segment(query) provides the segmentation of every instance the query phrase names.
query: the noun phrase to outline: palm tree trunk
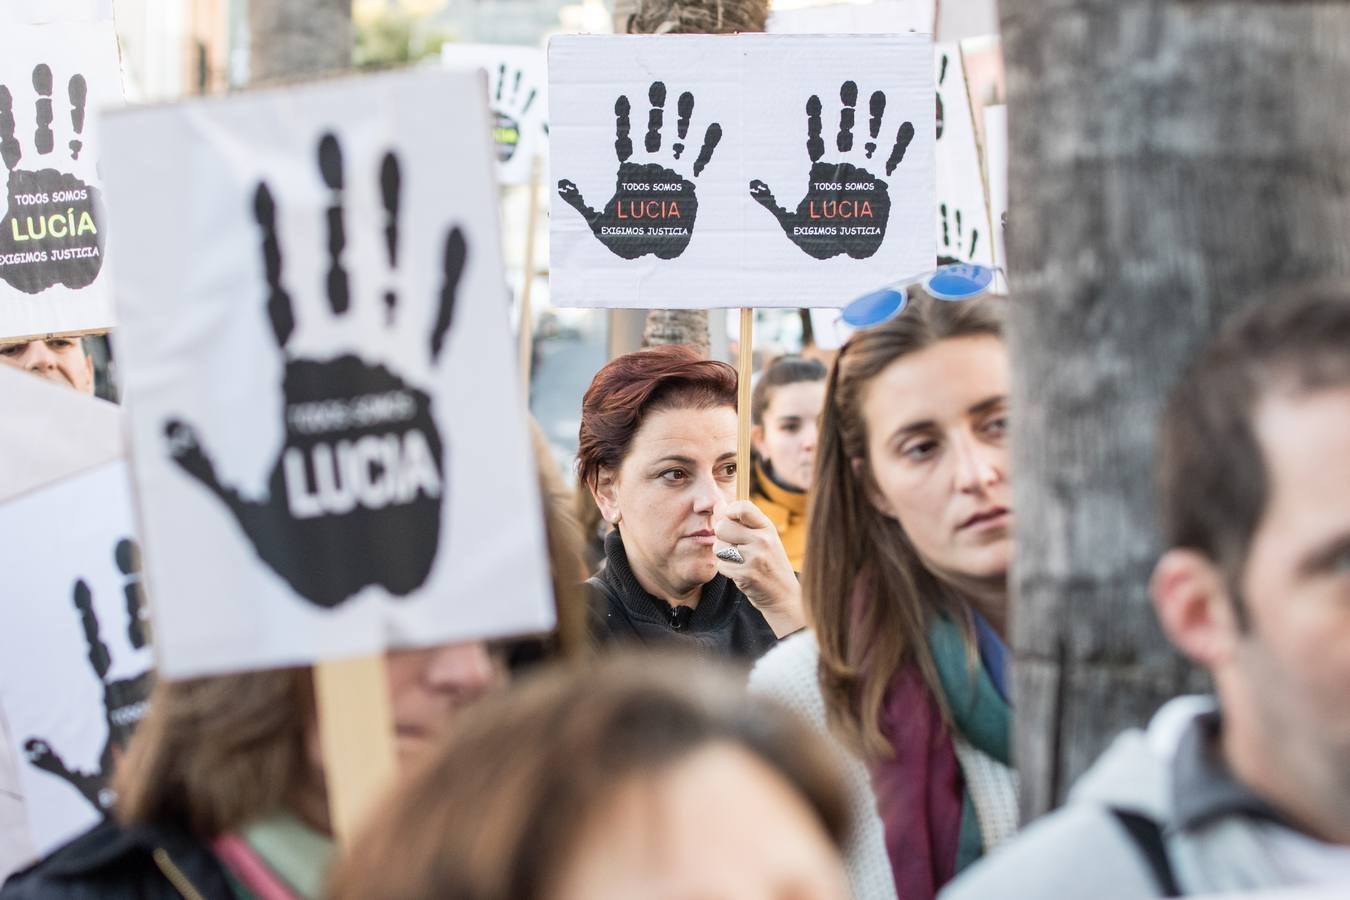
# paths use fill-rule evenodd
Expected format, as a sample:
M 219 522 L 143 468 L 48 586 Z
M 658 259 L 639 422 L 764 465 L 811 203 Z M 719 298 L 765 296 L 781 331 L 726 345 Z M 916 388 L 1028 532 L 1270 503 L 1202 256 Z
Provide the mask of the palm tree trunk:
M 714 33 L 763 32 L 767 20 L 768 0 L 615 0 L 614 8 L 616 31 L 642 33 Z M 708 310 L 651 310 L 647 316 L 642 341 L 643 347 L 665 344 L 690 344 L 706 357 L 711 352 Z
M 1024 816 L 1034 816 L 1061 802 L 1070 785 L 1121 728 L 1142 723 L 1165 698 L 1205 682 L 1168 647 L 1152 615 L 1145 585 L 1159 549 L 1150 484 L 1156 421 L 1162 402 L 1180 370 L 1226 317 L 1247 303 L 1269 301 L 1303 282 L 1346 274 L 1350 261 L 1350 5 L 1272 0 L 1001 0 L 1001 22 L 1008 79 L 1011 158 L 1008 251 L 1011 264 L 1015 499 L 1018 519 L 1014 590 L 1018 764 L 1022 775 Z
M 351 68 L 354 42 L 351 9 L 353 0 L 249 0 L 250 66 L 250 83 L 258 85 L 330 74 Z

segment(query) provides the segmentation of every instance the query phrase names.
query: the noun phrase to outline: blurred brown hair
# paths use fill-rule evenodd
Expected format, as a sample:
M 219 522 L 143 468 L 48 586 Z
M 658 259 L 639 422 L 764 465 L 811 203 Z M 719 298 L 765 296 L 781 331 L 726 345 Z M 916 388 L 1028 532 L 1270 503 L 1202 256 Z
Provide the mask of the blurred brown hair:
M 836 846 L 841 846 L 848 816 L 844 787 L 832 751 L 815 732 L 782 709 L 748 699 L 741 679 L 697 659 L 647 655 L 611 657 L 593 666 L 541 673 L 509 694 L 475 706 L 451 738 L 439 746 L 383 806 L 329 878 L 331 899 L 379 897 L 389 900 L 442 897 L 464 900 L 540 900 L 549 895 L 591 820 L 632 779 L 653 779 L 710 743 L 730 743 L 748 751 L 780 775 L 806 803 Z
M 553 647 L 565 657 L 584 655 L 589 649 L 587 629 L 587 601 L 583 583 L 589 575 L 583 555 L 582 539 L 575 513 L 575 502 L 554 461 L 549 443 L 537 421 L 531 416 L 529 422 L 535 461 L 538 469 L 550 565 L 550 572 L 557 614 L 556 636 Z
M 880 325 L 855 333 L 840 352 L 827 384 L 808 517 L 807 551 L 803 567 L 803 600 L 820 647 L 819 675 L 830 723 L 854 749 L 872 758 L 889 756 L 890 746 L 879 729 L 885 693 L 896 673 L 906 664 L 916 664 L 940 707 L 947 712 L 927 642 L 927 629 L 932 615 L 946 610 L 956 622 L 970 624 L 964 602 L 926 567 L 898 521 L 878 511 L 868 498 L 872 478 L 862 401 L 867 384 L 898 359 L 948 339 L 984 335 L 1002 338 L 1004 301 L 988 295 L 956 302 L 939 301 L 911 288 L 909 303 L 899 315 Z M 853 601 L 857 590 L 865 591 L 866 603 Z
M 185 827 L 202 838 L 210 838 L 284 807 L 322 819 L 325 815 L 322 776 L 311 764 L 306 752 L 306 732 L 315 715 L 311 668 L 301 667 L 175 681 L 159 680 L 151 695 L 150 706 L 117 767 L 113 785 L 117 795 L 116 814 L 123 823 L 172 823 Z

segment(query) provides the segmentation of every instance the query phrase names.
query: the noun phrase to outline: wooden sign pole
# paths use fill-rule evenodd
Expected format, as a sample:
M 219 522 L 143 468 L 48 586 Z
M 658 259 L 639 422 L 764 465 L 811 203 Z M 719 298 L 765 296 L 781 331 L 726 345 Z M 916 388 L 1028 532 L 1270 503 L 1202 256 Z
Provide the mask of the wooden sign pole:
M 532 161 L 530 181 L 528 191 L 529 201 L 524 262 L 524 280 L 521 292 L 520 323 L 518 330 L 518 362 L 520 369 L 521 388 L 524 394 L 526 406 L 528 410 L 532 367 L 533 335 L 531 297 L 534 276 L 536 239 L 542 164 L 540 157 L 536 155 Z
M 748 500 L 750 496 L 751 469 L 751 380 L 753 369 L 753 309 L 743 307 L 740 312 L 738 359 L 738 429 L 737 452 L 737 500 Z
M 350 845 L 363 818 L 393 779 L 397 765 L 393 718 L 383 655 L 375 655 L 353 659 L 321 662 L 313 666 L 315 694 L 332 832 L 340 844 Z

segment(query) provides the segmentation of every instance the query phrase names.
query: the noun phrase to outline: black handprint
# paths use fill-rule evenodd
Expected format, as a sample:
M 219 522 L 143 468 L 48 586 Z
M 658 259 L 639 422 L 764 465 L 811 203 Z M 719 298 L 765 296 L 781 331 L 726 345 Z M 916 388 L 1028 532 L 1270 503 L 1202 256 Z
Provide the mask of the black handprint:
M 74 175 L 54 168 L 18 169 L 22 156 L 14 110 L 14 97 L 7 85 L 0 85 L 0 157 L 9 171 L 7 213 L 0 221 L 0 280 L 25 293 L 35 294 L 59 284 L 74 289 L 90 286 L 101 270 L 103 245 L 100 191 Z M 35 93 L 36 128 L 32 142 L 40 158 L 51 155 L 55 148 L 52 71 L 48 65 L 40 64 L 33 69 L 32 82 Z M 73 139 L 68 142 L 72 160 L 79 160 L 86 114 L 87 86 L 84 76 L 76 74 L 67 83 Z
M 640 164 L 629 161 L 634 151 L 630 135 L 630 102 L 623 94 L 615 102 L 616 130 L 616 152 L 620 165 L 616 178 L 615 193 L 601 213 L 587 206 L 575 184 L 567 179 L 559 180 L 559 196 L 582 215 L 594 234 L 611 252 L 624 259 L 635 259 L 652 253 L 663 260 L 681 256 L 691 239 L 698 207 L 694 184 L 671 168 L 656 162 Z M 650 111 L 644 145 L 648 154 L 659 153 L 667 92 L 664 83 L 654 81 L 649 90 Z M 677 141 L 670 146 L 675 160 L 682 159 L 694 106 L 693 93 L 683 92 L 677 100 Z M 720 124 L 714 122 L 706 128 L 704 140 L 692 168 L 694 178 L 702 174 L 723 134 Z
M 175 462 L 227 505 L 260 557 L 301 596 L 323 608 L 336 607 L 368 585 L 379 585 L 395 596 L 408 595 L 426 580 L 440 544 L 441 510 L 446 491 L 443 443 L 431 410 L 431 397 L 390 369 L 348 353 L 327 360 L 286 357 L 283 386 L 285 445 L 271 472 L 266 500 L 251 501 L 218 480 L 211 460 L 191 425 L 173 418 L 164 424 L 169 451 Z M 343 258 L 345 246 L 342 155 L 338 140 L 331 134 L 322 137 L 318 153 L 320 174 L 332 197 L 327 212 L 328 262 L 325 293 L 334 316 L 343 316 L 350 307 L 349 282 Z M 267 183 L 259 183 L 252 203 L 260 229 L 268 292 L 267 311 L 278 346 L 284 351 L 295 326 L 290 296 L 282 282 L 283 266 L 273 197 Z M 461 229 L 449 228 L 443 248 L 441 283 L 429 346 L 430 360 L 438 362 L 452 319 L 458 285 L 466 263 L 467 246 Z M 386 221 L 383 233 L 391 280 L 398 263 L 401 176 L 398 158 L 391 152 L 383 157 L 379 177 Z M 399 298 L 391 288 L 382 293 L 387 322 L 392 323 Z
M 114 552 L 114 558 L 118 569 L 126 578 L 124 585 L 125 606 L 128 617 L 128 638 L 133 648 L 140 649 L 147 645 L 148 612 L 144 603 L 139 549 L 132 539 L 124 539 L 118 542 Z
M 807 100 L 807 152 L 812 163 L 806 193 L 793 213 L 779 206 L 769 186 L 761 180 L 750 181 L 750 194 L 775 217 L 791 241 L 813 258 L 826 259 L 845 254 L 857 260 L 874 256 L 884 240 L 891 205 L 887 183 L 865 169 L 848 162 L 821 162 L 826 147 L 822 138 L 822 102 L 814 94 Z M 840 87 L 842 107 L 836 145 L 839 154 L 853 152 L 858 87 L 850 80 Z M 885 93 L 876 90 L 869 99 L 869 139 L 864 146 L 865 158 L 871 160 L 875 152 L 886 104 Z M 906 120 L 900 126 L 885 165 L 885 175 L 891 175 L 903 158 L 914 136 L 913 124 Z
M 508 77 L 508 66 L 503 62 L 498 67 L 492 109 L 494 117 L 494 140 L 499 162 L 505 163 L 514 157 L 521 140 L 520 123 L 535 102 L 538 90 L 532 85 L 522 99 L 522 81 L 525 74 L 524 69 L 517 69 Z M 512 84 L 510 90 L 505 89 L 508 81 Z
M 943 136 L 945 128 L 945 110 L 941 90 L 945 80 L 949 64 L 949 57 L 944 52 L 941 57 L 939 73 L 937 80 L 938 89 L 936 93 L 936 139 L 940 140 Z
M 961 210 L 953 208 L 949 217 L 949 208 L 945 202 L 939 205 L 942 240 L 937 260 L 938 265 L 945 265 L 974 259 L 980 236 L 978 229 L 972 226 L 968 249 L 965 245 L 965 237 Z
M 90 771 L 72 770 L 44 738 L 30 738 L 24 742 L 25 755 L 32 765 L 69 783 L 98 811 L 106 814 L 111 808 L 114 798 L 107 784 L 116 760 L 127 744 L 135 727 L 145 714 L 153 676 L 149 670 L 131 679 L 109 681 L 107 676 L 111 668 L 111 658 L 107 645 L 102 641 L 89 587 L 83 580 L 77 580 L 72 591 L 74 604 L 81 617 L 91 667 L 103 686 L 107 736 L 96 768 Z M 122 553 L 122 545 L 131 543 L 125 540 L 119 543 L 118 553 Z

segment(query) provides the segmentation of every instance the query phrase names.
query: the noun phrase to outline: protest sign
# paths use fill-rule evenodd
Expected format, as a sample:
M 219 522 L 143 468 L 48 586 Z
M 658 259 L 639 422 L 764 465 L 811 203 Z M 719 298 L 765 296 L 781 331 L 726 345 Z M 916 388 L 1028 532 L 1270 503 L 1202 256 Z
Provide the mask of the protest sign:
M 3 805 L 23 812 L 23 850 L 42 854 L 98 821 L 108 803 L 104 782 L 113 748 L 121 744 L 142 710 L 149 666 L 144 608 L 135 589 L 139 582 L 126 469 L 121 461 L 120 416 L 116 406 L 8 367 L 0 365 L 0 393 L 6 412 L 0 423 L 0 545 L 9 550 L 4 554 L 5 602 L 0 604 L 0 734 L 9 745 L 0 750 L 0 779 L 19 788 L 19 796 Z
M 1006 249 L 1006 236 L 1008 201 L 1008 167 L 1009 157 L 1007 119 L 1007 106 L 987 106 L 984 115 L 986 140 L 985 155 L 990 198 L 995 262 L 1006 270 L 1007 266 Z
M 668 308 L 841 306 L 878 283 L 931 268 L 935 247 L 929 231 L 934 206 L 931 47 L 926 36 L 676 36 L 565 36 L 552 39 L 549 50 L 552 173 L 557 185 L 551 216 L 551 302 L 556 306 Z
M 544 157 L 547 152 L 548 125 L 547 72 L 544 54 L 540 49 L 522 46 L 445 43 L 442 48 L 442 61 L 449 68 L 473 68 L 485 70 L 488 80 L 488 103 L 492 118 L 492 133 L 498 160 L 498 180 L 504 184 L 525 184 L 530 182 L 533 157 Z
M 5 554 L 6 603 L 0 605 L 0 713 L 4 717 L 34 849 L 42 855 L 94 824 L 110 810 L 113 797 L 106 783 L 114 763 L 146 709 L 152 663 L 140 586 L 138 552 L 133 533 L 127 467 L 120 461 L 114 461 L 23 495 L 0 506 L 0 546 L 14 551 Z
M 936 45 L 933 82 L 936 87 L 936 177 L 937 193 L 935 228 L 938 261 L 993 264 L 990 236 L 990 218 L 985 198 L 983 172 L 961 48 L 956 42 Z M 845 28 L 857 33 L 878 33 L 895 31 L 907 26 L 917 14 L 911 5 L 897 2 L 858 7 L 847 5 L 785 11 L 771 18 L 770 28 L 782 31 L 794 31 L 810 27 L 826 30 Z M 1001 76 L 1001 57 L 997 53 L 997 41 L 979 43 L 980 51 L 989 51 L 997 74 Z M 821 313 L 821 331 L 832 333 L 830 314 Z M 878 279 L 870 288 L 901 278 L 905 273 L 893 272 L 890 278 Z
M 0 217 L 0 339 L 107 330 L 113 321 L 106 252 L 107 226 L 98 172 L 99 142 L 96 110 L 121 103 L 122 89 L 117 45 L 110 8 L 103 4 L 76 4 L 82 15 L 65 12 L 50 13 L 38 4 L 0 4 L 0 157 L 5 169 L 4 215 Z
M 938 44 L 936 54 L 937 110 L 938 260 L 940 264 L 955 262 L 972 262 L 988 266 L 993 264 L 990 218 L 985 192 L 984 176 L 960 46 L 956 44 Z
M 546 630 L 553 622 L 537 488 L 515 380 L 496 217 L 496 194 L 481 74 L 429 70 L 373 76 L 114 114 L 105 123 L 108 191 L 126 235 L 161 234 L 159 241 L 120 240 L 118 353 L 129 403 L 129 424 L 149 580 L 156 592 L 157 650 L 164 675 L 178 677 L 334 659 L 383 649 Z M 449 102 L 462 112 L 456 119 L 426 115 Z
M 0 364 L 0 392 L 5 414 L 0 424 L 0 473 L 0 503 L 50 483 L 120 458 L 123 454 L 120 411 L 115 405 L 83 395 L 63 385 L 37 377 L 10 366 Z

